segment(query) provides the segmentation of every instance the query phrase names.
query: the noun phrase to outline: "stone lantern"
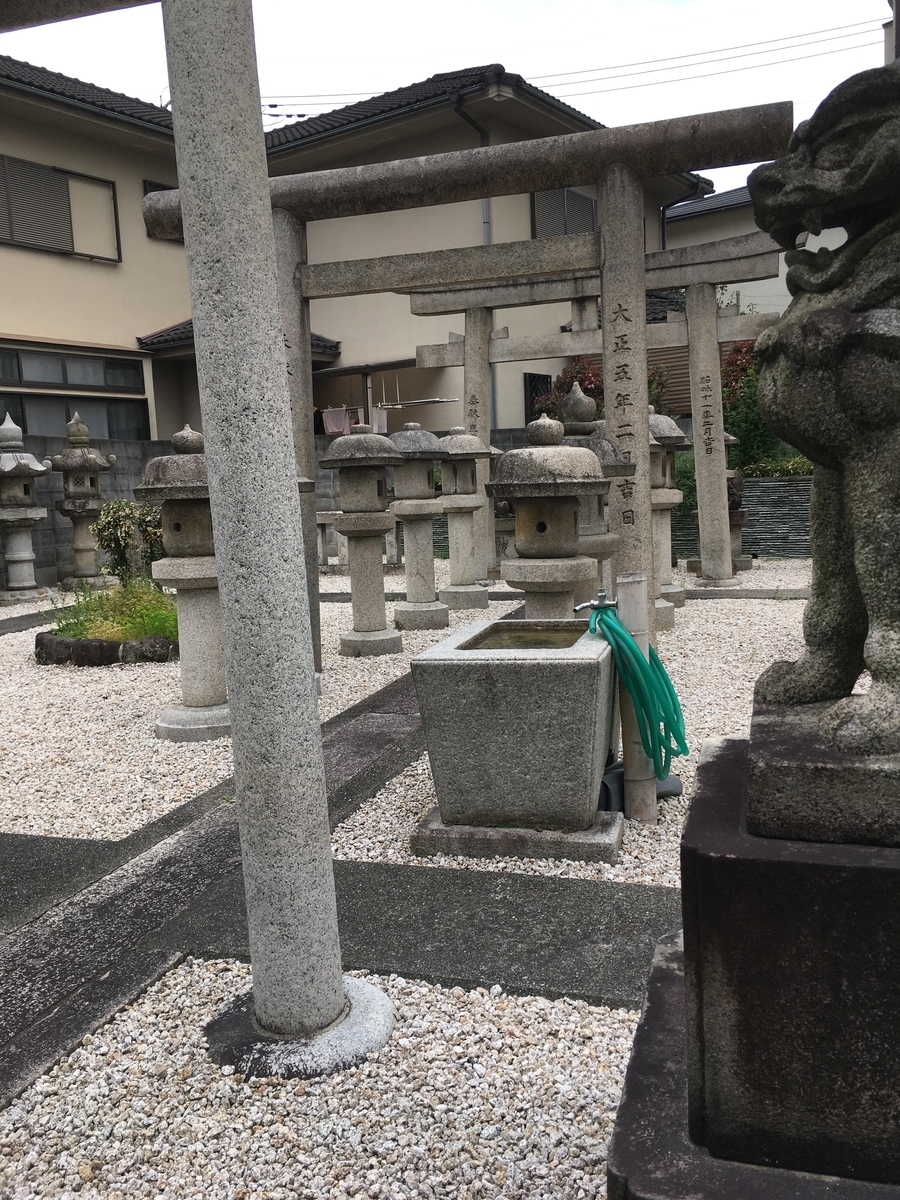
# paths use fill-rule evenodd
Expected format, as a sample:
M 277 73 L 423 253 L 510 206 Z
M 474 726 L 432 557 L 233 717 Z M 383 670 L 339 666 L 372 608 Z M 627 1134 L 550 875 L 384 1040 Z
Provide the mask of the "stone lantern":
M 435 496 L 433 461 L 444 459 L 444 452 L 436 436 L 422 429 L 419 423 L 409 422 L 389 439 L 403 456 L 404 462 L 394 468 L 394 487 L 395 499 L 392 505 L 393 515 L 403 522 L 407 599 L 394 605 L 394 624 L 401 629 L 446 628 L 449 624 L 449 607 L 436 599 L 435 583 L 433 533 L 433 518 L 443 511 L 443 501 Z
M 145 465 L 140 486 L 133 491 L 137 500 L 162 503 L 162 540 L 167 557 L 152 563 L 152 576 L 161 586 L 177 590 L 177 598 L 182 704 L 166 707 L 156 721 L 156 736 L 175 741 L 203 741 L 228 736 L 231 730 L 227 693 L 224 649 L 203 436 L 186 426 L 171 439 L 174 454 L 153 459 Z
M 597 591 L 597 560 L 581 553 L 579 534 L 582 497 L 593 497 L 608 493 L 610 483 L 602 477 L 600 462 L 590 449 L 563 445 L 564 424 L 544 416 L 525 427 L 530 446 L 507 452 L 499 459 L 493 480 L 485 486 L 489 496 L 512 499 L 516 507 L 515 546 L 518 557 L 501 562 L 502 577 L 510 584 L 521 587 L 526 592 L 525 619 L 570 619 L 574 605 L 573 588 L 586 581 Z
M 100 474 L 112 469 L 116 461 L 115 454 L 107 458 L 89 445 L 89 428 L 76 412 L 66 427 L 70 449 L 51 458 L 52 470 L 62 472 L 64 498 L 56 503 L 57 511 L 69 518 L 73 525 L 74 579 L 87 581 L 99 587 L 103 581 L 99 569 L 96 543 L 90 531 L 90 525 L 99 515 L 103 504 L 100 487 Z
M 323 469 L 338 469 L 342 513 L 334 521 L 335 530 L 348 538 L 348 561 L 352 600 L 353 628 L 340 636 L 340 653 L 347 656 L 368 656 L 398 653 L 402 650 L 402 634 L 387 628 L 382 559 L 382 538 L 394 528 L 395 518 L 388 510 L 386 467 L 403 467 L 405 460 L 387 436 L 372 433 L 369 425 L 356 425 L 349 434 L 338 437 L 330 446 L 329 457 L 320 464 Z
M 44 593 L 42 589 L 38 590 L 33 565 L 35 558 L 32 541 L 33 525 L 47 516 L 47 510 L 35 504 L 34 479 L 48 473 L 51 469 L 49 459 L 41 463 L 24 450 L 22 429 L 15 424 L 8 413 L 0 429 L 0 524 L 5 532 L 5 557 L 7 590 L 0 594 L 0 604 L 9 605 L 31 600 Z
M 684 607 L 684 591 L 673 583 L 672 568 L 671 511 L 683 502 L 683 493 L 677 489 L 675 481 L 675 453 L 690 450 L 692 445 L 672 418 L 655 412 L 651 406 L 649 419 L 651 440 L 650 469 L 653 544 L 656 564 L 657 593 L 655 600 L 657 629 L 673 628 L 674 624 L 674 608 Z
M 560 401 L 557 408 L 558 418 L 566 428 L 562 445 L 584 448 L 593 452 L 599 462 L 603 478 L 626 490 L 633 488 L 632 478 L 636 465 L 627 459 L 616 443 L 605 437 L 605 423 L 597 418 L 597 402 L 583 392 L 576 380 L 569 394 Z M 609 532 L 607 509 L 607 490 L 596 495 L 580 496 L 579 553 L 596 559 L 602 587 L 611 595 L 615 592 L 610 560 L 621 545 L 621 536 Z M 597 587 L 593 580 L 585 580 L 574 586 L 573 597 L 576 605 L 595 598 Z
M 442 491 L 443 507 L 448 519 L 450 566 L 450 585 L 439 592 L 439 599 L 451 609 L 476 609 L 489 607 L 488 590 L 476 582 L 476 552 L 474 528 L 474 514 L 486 501 L 477 488 L 476 461 L 491 457 L 491 450 L 477 437 L 466 433 L 465 427 L 453 427 L 448 435 L 438 440 L 442 451 L 446 458 L 442 466 Z

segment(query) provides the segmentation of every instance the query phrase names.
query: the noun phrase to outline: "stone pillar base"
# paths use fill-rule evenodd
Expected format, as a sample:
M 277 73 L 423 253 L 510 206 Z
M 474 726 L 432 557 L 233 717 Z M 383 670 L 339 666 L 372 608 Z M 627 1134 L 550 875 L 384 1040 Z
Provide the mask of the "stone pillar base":
M 230 712 L 227 704 L 206 707 L 190 707 L 183 705 L 175 705 L 165 708 L 158 717 L 155 726 L 156 736 L 161 739 L 182 742 L 211 740 L 229 736 L 231 732 Z
M 660 589 L 660 595 L 662 599 L 667 601 L 672 604 L 675 608 L 683 608 L 685 603 L 685 594 L 684 589 L 674 585 L 663 585 Z
M 349 657 L 395 654 L 402 652 L 402 638 L 400 633 L 386 628 L 381 630 L 360 632 L 353 630 L 340 634 L 340 654 Z
M 693 586 L 699 588 L 723 588 L 738 587 L 742 586 L 742 581 L 740 577 L 736 575 L 726 579 L 717 579 L 707 578 L 702 576 L 698 577 Z
M 448 628 L 449 624 L 449 609 L 447 605 L 438 601 L 421 603 L 401 602 L 394 604 L 394 625 L 400 630 L 434 629 Z
M 99 574 L 91 576 L 68 576 L 60 581 L 59 588 L 63 591 L 70 592 L 74 591 L 80 586 L 85 585 L 97 590 L 105 590 L 119 585 L 119 577 Z
M 418 824 L 410 840 L 410 852 L 419 856 L 447 855 L 475 858 L 505 856 L 544 859 L 562 859 L 616 864 L 621 847 L 624 831 L 624 818 L 621 813 L 599 812 L 588 830 L 574 831 L 445 824 L 441 819 L 439 807 L 433 807 Z
M 337 1023 L 306 1040 L 281 1038 L 268 1034 L 255 1023 L 252 991 L 244 993 L 224 1009 L 206 1027 L 210 1058 L 219 1065 L 232 1067 L 244 1077 L 314 1078 L 347 1069 L 365 1061 L 369 1054 L 386 1046 L 394 1027 L 396 1014 L 392 1002 L 381 990 L 359 979 L 343 977 L 343 988 L 347 1005 L 346 1014 Z
M 667 599 L 657 598 L 654 600 L 655 626 L 655 630 L 668 630 L 675 628 L 675 606 Z
M 10 606 L 24 603 L 46 601 L 50 599 L 51 593 L 49 589 L 37 586 L 33 588 L 23 588 L 11 590 L 0 591 L 0 606 Z
M 439 600 L 450 609 L 459 610 L 489 608 L 489 598 L 487 589 L 475 583 L 467 585 L 452 585 L 439 591 Z

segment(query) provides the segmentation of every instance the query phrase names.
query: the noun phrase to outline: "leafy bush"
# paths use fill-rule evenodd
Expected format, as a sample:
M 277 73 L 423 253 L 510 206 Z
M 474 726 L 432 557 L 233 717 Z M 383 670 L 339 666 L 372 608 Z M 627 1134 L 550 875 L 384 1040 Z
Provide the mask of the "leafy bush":
M 568 367 L 558 374 L 549 393 L 534 400 L 534 410 L 537 415 L 544 413 L 556 419 L 558 404 L 571 390 L 575 382 L 579 383 L 583 392 L 598 402 L 598 410 L 602 410 L 603 394 L 602 372 L 593 365 L 590 359 L 583 357 L 574 357 Z
M 742 474 L 748 478 L 771 477 L 802 476 L 811 474 L 813 469 L 813 463 L 803 455 L 797 455 L 789 459 L 772 462 L 751 463 L 741 468 Z
M 574 357 L 568 367 L 558 374 L 549 393 L 534 400 L 534 410 L 536 414 L 546 413 L 556 419 L 558 404 L 571 390 L 575 382 L 579 383 L 583 392 L 597 402 L 599 419 L 603 419 L 603 405 L 604 393 L 602 369 L 593 364 L 591 359 L 584 357 Z M 668 369 L 661 364 L 648 368 L 648 381 L 649 403 L 655 407 L 656 411 L 665 413 L 664 397 L 668 383 Z
M 693 451 L 675 453 L 675 480 L 676 488 L 682 491 L 684 496 L 683 506 L 696 507 L 696 491 L 695 460 Z
M 119 642 L 160 634 L 175 643 L 178 639 L 176 602 L 171 595 L 164 593 L 147 580 L 135 580 L 126 585 L 112 588 L 106 591 L 97 591 L 84 583 L 77 588 L 75 604 L 68 606 L 56 605 L 53 623 L 53 632 L 60 636 L 82 639 L 99 638 Z
M 784 457 L 785 443 L 768 428 L 759 411 L 758 402 L 758 363 L 753 352 L 753 343 L 749 341 L 736 342 L 730 353 L 725 356 L 722 365 L 722 389 L 724 426 L 726 431 L 739 439 L 740 445 L 731 448 L 730 455 L 731 465 L 743 471 L 751 464 L 774 461 Z
M 103 505 L 99 518 L 90 527 L 99 547 L 107 554 L 108 563 L 103 569 L 104 573 L 116 575 L 123 585 L 138 577 L 149 578 L 152 563 L 165 555 L 162 542 L 160 509 L 151 504 L 126 501 L 110 501 Z

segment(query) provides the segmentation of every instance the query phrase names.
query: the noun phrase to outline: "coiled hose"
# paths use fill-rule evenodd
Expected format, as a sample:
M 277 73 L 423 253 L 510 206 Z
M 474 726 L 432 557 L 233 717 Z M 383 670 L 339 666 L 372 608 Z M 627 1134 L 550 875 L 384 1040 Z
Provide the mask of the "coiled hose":
M 634 639 L 619 619 L 614 608 L 610 606 L 593 608 L 589 622 L 590 633 L 605 637 L 611 648 L 617 672 L 633 703 L 644 753 L 653 763 L 657 780 L 668 778 L 672 758 L 689 753 L 680 703 L 670 679 L 653 647 L 649 651 L 649 661 L 645 658 Z

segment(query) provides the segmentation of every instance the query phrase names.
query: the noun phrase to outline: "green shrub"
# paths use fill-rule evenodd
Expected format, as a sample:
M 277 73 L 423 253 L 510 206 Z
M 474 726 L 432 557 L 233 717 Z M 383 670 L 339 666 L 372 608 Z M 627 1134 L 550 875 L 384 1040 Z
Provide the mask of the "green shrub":
M 675 453 L 675 478 L 676 488 L 682 491 L 684 495 L 683 505 L 696 508 L 696 494 L 695 460 L 693 451 Z
M 117 576 L 123 585 L 138 577 L 150 578 L 151 563 L 165 556 L 162 542 L 160 509 L 151 504 L 126 501 L 110 501 L 103 505 L 99 518 L 90 528 L 101 550 L 107 554 L 108 562 L 102 572 Z
M 785 444 L 766 424 L 758 409 L 758 362 L 753 352 L 753 343 L 748 341 L 736 342 L 730 353 L 725 356 L 722 365 L 722 389 L 724 426 L 726 431 L 739 439 L 740 444 L 731 448 L 729 456 L 731 466 L 745 472 L 745 466 L 774 461 L 784 456 Z
M 68 606 L 56 605 L 52 631 L 60 636 L 75 638 L 99 638 L 119 642 L 160 634 L 173 642 L 178 640 L 176 604 L 173 597 L 161 591 L 147 580 L 136 580 L 130 583 L 104 591 L 97 591 L 88 585 L 80 585 L 76 593 L 75 604 Z
M 771 477 L 802 476 L 811 474 L 813 469 L 813 463 L 803 455 L 797 455 L 793 457 L 773 462 L 765 462 L 751 463 L 741 468 L 742 474 L 748 478 Z

